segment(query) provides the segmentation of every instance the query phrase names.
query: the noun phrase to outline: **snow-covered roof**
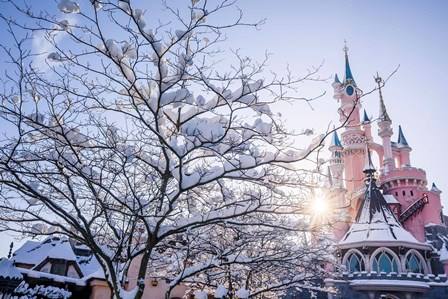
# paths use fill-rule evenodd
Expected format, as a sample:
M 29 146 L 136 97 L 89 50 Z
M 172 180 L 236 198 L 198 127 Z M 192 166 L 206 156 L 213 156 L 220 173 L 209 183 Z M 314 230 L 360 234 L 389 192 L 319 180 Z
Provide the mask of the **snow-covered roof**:
M 442 246 L 439 252 L 440 257 L 439 258 L 439 259 L 441 262 L 448 261 L 448 251 L 445 245 L 446 244 L 442 244 Z
M 105 276 L 100 264 L 97 260 L 94 255 L 90 255 L 88 256 L 77 256 L 77 262 L 81 270 L 84 275 L 84 278 L 88 279 L 89 278 L 105 278 Z
M 19 270 L 14 266 L 12 261 L 8 259 L 4 258 L 0 258 L 0 277 L 6 279 L 17 280 L 21 280 L 23 277 Z
M 20 272 L 28 277 L 33 278 L 39 278 L 48 279 L 57 282 L 68 283 L 72 283 L 79 286 L 85 286 L 87 281 L 83 278 L 81 278 L 83 279 L 64 276 L 33 270 L 30 269 L 18 268 Z
M 385 194 L 387 195 L 383 195 L 383 196 L 385 200 L 388 204 L 399 204 L 398 200 L 394 196 L 390 194 Z
M 379 287 L 383 290 L 396 290 L 401 287 L 405 287 L 408 291 L 410 289 L 419 290 L 425 290 L 430 288 L 430 286 L 427 282 L 421 281 L 406 280 L 402 280 L 378 279 L 361 279 L 357 280 L 352 280 L 349 285 L 355 288 L 355 289 L 359 289 L 363 287 L 374 286 Z
M 13 261 L 16 263 L 20 263 L 32 265 L 36 265 L 43 261 L 45 258 L 62 259 L 69 261 L 76 261 L 76 255 L 75 255 L 68 239 L 67 238 L 53 237 L 49 237 L 42 242 L 28 241 L 13 254 Z
M 76 257 L 70 244 L 68 239 L 60 240 L 59 244 L 52 244 L 53 248 L 51 248 L 47 255 L 47 257 L 55 259 L 61 259 L 69 261 L 76 261 Z
M 43 260 L 44 256 L 39 255 L 45 253 L 41 251 L 36 251 L 32 250 L 42 243 L 35 241 L 26 241 L 20 248 L 15 251 L 12 258 L 13 262 L 34 265 L 38 263 Z
M 56 259 L 61 259 L 77 263 L 85 279 L 92 278 L 104 278 L 104 274 L 99 263 L 95 257 L 87 247 L 72 245 L 69 239 L 65 237 L 60 237 L 52 236 L 41 242 L 33 241 L 28 241 L 13 253 L 12 261 L 16 264 L 25 264 L 33 267 L 37 266 L 47 258 Z M 84 254 L 79 253 L 84 250 Z
M 359 209 L 354 222 L 338 244 L 339 248 L 350 248 L 364 246 L 405 246 L 405 247 L 431 250 L 430 246 L 424 243 L 417 241 L 413 235 L 405 229 L 397 219 L 392 211 L 391 211 L 385 198 L 376 184 L 372 174 L 369 179 L 365 193 L 364 200 Z

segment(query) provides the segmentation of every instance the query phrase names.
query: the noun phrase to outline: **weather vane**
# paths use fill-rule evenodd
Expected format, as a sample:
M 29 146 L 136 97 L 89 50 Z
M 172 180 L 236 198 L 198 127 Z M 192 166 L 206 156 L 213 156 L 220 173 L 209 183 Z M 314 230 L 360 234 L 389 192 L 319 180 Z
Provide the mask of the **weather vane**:
M 374 76 L 375 81 L 379 86 L 383 81 L 382 79 L 379 75 L 377 71 L 376 76 Z

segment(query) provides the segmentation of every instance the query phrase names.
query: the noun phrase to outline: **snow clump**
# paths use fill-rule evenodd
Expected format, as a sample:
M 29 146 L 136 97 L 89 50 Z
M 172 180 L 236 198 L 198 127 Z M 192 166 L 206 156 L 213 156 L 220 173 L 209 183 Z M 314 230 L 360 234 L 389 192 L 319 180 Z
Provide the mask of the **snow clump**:
M 216 290 L 215 293 L 215 298 L 222 298 L 226 296 L 228 291 L 227 290 L 223 285 L 219 285 Z
M 79 4 L 73 1 L 67 0 L 61 0 L 57 6 L 60 11 L 64 13 L 78 13 L 80 12 L 80 8 Z
M 240 289 L 235 293 L 237 297 L 241 299 L 245 299 L 249 298 L 249 291 L 247 289 L 243 288 Z

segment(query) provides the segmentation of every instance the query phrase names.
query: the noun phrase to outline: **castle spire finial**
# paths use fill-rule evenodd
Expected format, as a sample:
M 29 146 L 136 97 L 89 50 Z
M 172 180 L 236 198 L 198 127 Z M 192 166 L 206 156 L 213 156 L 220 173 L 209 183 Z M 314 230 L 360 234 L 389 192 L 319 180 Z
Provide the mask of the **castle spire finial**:
M 380 121 L 388 121 L 390 122 L 391 120 L 387 112 L 386 106 L 385 106 L 382 93 L 382 89 L 381 89 L 384 83 L 383 79 L 379 76 L 378 71 L 376 75 L 374 78 L 376 83 L 377 83 L 378 87 L 379 94 L 380 98 L 380 110 L 379 117 Z
M 367 143 L 366 142 L 365 150 L 366 154 L 365 159 L 365 165 L 363 171 L 366 174 L 367 178 L 371 178 L 376 171 L 372 161 L 371 156 L 370 150 Z
M 346 39 L 345 41 L 344 39 L 344 45 L 343 50 L 345 54 L 345 74 L 344 83 L 350 83 L 356 86 L 356 84 L 352 73 L 351 70 L 349 62 L 348 53 L 349 48 L 348 48 Z

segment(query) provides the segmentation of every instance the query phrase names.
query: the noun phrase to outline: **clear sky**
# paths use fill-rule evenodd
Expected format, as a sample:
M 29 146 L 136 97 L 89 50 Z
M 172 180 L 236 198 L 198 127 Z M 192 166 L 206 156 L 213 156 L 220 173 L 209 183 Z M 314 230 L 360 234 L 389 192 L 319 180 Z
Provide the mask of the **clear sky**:
M 448 169 L 447 149 L 448 145 L 448 99 L 447 95 L 448 75 L 448 1 L 371 0 L 346 1 L 262 0 L 241 0 L 237 5 L 243 10 L 248 21 L 267 18 L 266 24 L 259 30 L 239 29 L 228 32 L 228 41 L 221 46 L 230 49 L 240 48 L 243 54 L 261 59 L 266 50 L 273 55 L 268 66 L 280 74 L 288 63 L 293 73 L 304 74 L 308 68 L 324 63 L 320 74 L 322 78 L 327 78 L 338 72 L 342 78 L 344 64 L 342 48 L 346 39 L 348 43 L 352 71 L 359 87 L 367 92 L 374 86 L 373 76 L 377 71 L 384 76 L 390 73 L 400 64 L 399 71 L 388 83 L 384 90 L 385 102 L 395 130 L 401 124 L 408 142 L 413 149 L 411 159 L 412 165 L 426 169 L 429 183 L 435 181 L 442 192 L 443 203 L 447 206 L 448 181 L 446 173 Z M 313 104 L 313 110 L 305 105 L 287 106 L 281 111 L 290 127 L 300 129 L 306 127 L 322 130 L 331 122 L 337 122 L 337 103 L 332 97 L 331 80 L 325 82 L 305 84 L 300 92 L 305 95 L 315 95 L 326 89 L 327 95 Z M 378 113 L 378 95 L 374 94 L 365 98 L 364 105 L 369 115 L 376 117 Z M 6 255 L 10 237 L 0 234 L 0 256 Z M 56 6 L 55 1 L 39 1 L 39 5 Z M 158 18 L 154 10 L 148 10 L 147 17 Z M 0 41 L 4 41 L 4 31 L 0 29 Z M 182 3 L 177 0 L 170 3 Z

